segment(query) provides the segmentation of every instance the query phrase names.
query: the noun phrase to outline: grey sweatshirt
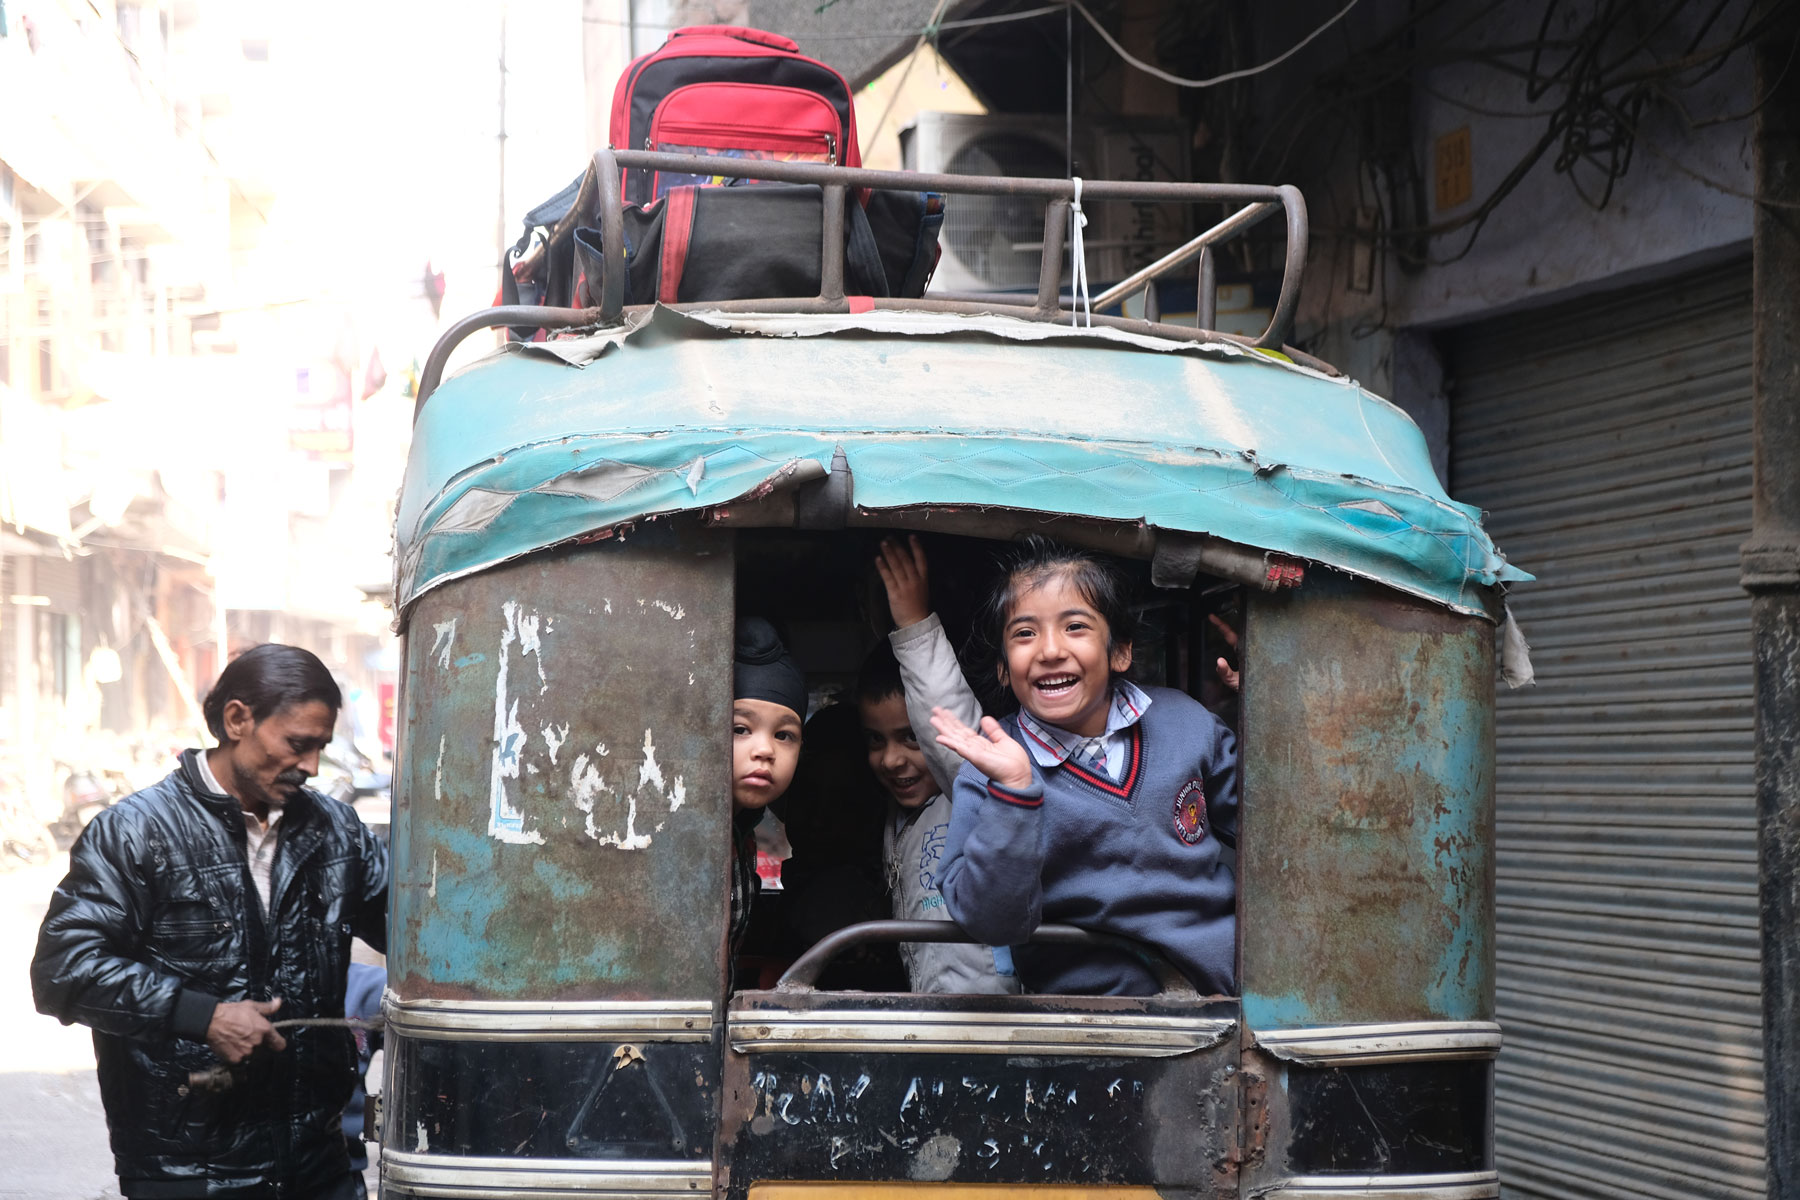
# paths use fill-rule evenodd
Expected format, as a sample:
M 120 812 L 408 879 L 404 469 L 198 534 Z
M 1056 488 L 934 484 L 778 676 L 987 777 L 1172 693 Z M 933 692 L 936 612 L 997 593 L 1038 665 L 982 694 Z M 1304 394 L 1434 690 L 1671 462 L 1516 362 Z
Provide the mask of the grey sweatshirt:
M 889 818 L 884 831 L 884 851 L 896 919 L 951 920 L 939 890 L 943 852 L 947 842 L 951 812 L 949 793 L 963 760 L 936 742 L 930 720 L 932 707 L 945 707 L 967 723 L 978 724 L 982 712 L 936 615 L 889 634 L 900 667 L 908 716 L 940 793 L 911 814 L 889 800 Z M 914 992 L 1000 994 L 1018 992 L 1017 980 L 1009 971 L 1002 975 L 992 948 L 966 944 L 905 943 L 900 948 Z

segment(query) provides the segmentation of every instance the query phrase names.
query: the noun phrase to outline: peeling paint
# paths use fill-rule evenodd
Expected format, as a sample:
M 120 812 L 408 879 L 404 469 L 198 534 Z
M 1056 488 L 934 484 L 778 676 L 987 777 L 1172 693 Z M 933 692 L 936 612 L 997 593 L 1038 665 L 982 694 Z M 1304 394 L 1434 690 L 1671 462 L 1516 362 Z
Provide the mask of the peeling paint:
M 416 1135 L 415 1152 L 423 1153 L 429 1151 L 429 1141 L 425 1125 L 422 1121 L 416 1123 Z
M 655 757 L 655 749 L 651 730 L 646 729 L 643 743 L 644 760 L 639 773 L 639 788 L 652 783 L 660 792 L 664 787 L 664 781 Z
M 453 618 L 447 622 L 433 623 L 434 639 L 431 654 L 437 658 L 441 668 L 447 670 L 451 668 L 451 658 L 457 621 Z
M 669 810 L 672 813 L 680 809 L 685 801 L 686 797 L 684 778 L 678 775 L 674 780 L 668 796 Z
M 540 683 L 539 695 L 546 694 L 548 689 L 547 679 L 543 666 L 542 648 L 539 630 L 540 618 L 538 614 L 521 614 L 518 619 L 518 632 L 521 654 L 533 656 Z
M 434 848 L 432 855 L 431 875 L 428 890 L 428 895 L 435 900 L 437 893 L 438 865 L 438 851 Z
M 920 1080 L 918 1077 L 913 1077 L 899 1108 L 899 1116 L 904 1121 L 908 1113 L 909 1108 L 915 1103 L 918 1097 Z
M 518 720 L 518 699 L 509 699 L 507 686 L 510 666 L 510 648 L 520 637 L 520 608 L 516 601 L 507 601 L 501 606 L 505 623 L 500 642 L 496 677 L 494 741 L 490 779 L 490 815 L 488 833 L 497 840 L 513 844 L 544 844 L 542 833 L 523 830 L 523 813 L 512 804 L 507 794 L 506 780 L 519 778 L 521 771 L 520 755 L 525 741 L 525 734 Z M 537 618 L 529 618 L 535 653 Z
M 567 722 L 559 727 L 552 724 L 547 724 L 542 727 L 540 732 L 545 744 L 553 767 L 557 765 L 557 756 L 562 746 L 566 741 L 570 731 L 570 726 Z
M 651 843 L 651 837 L 647 834 L 640 834 L 635 829 L 635 822 L 637 814 L 637 804 L 636 793 L 627 796 L 627 814 L 625 828 L 622 833 L 602 836 L 597 839 L 602 845 L 610 845 L 627 850 L 635 850 L 647 848 Z
M 571 785 L 573 802 L 586 815 L 585 830 L 589 837 L 598 840 L 599 834 L 596 828 L 593 815 L 595 798 L 604 787 L 604 778 L 590 766 L 589 756 L 584 753 L 577 756 L 571 771 Z

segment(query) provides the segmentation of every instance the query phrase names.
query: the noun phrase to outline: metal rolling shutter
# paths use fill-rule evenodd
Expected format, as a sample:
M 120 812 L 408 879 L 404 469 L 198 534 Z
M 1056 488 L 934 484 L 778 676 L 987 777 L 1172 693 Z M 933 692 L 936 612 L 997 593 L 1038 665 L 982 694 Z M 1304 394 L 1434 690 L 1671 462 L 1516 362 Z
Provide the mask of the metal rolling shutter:
M 1514 693 L 1500 685 L 1498 712 L 1498 1009 L 1507 1042 L 1497 1068 L 1497 1155 L 1509 1197 L 1764 1197 L 1765 1165 L 1749 601 L 1738 585 L 1738 552 L 1751 518 L 1750 272 L 1744 264 L 1480 325 L 1451 337 L 1453 496 L 1489 511 L 1488 527 L 1510 559 L 1540 578 L 1515 590 L 1512 607 L 1532 645 L 1538 685 Z

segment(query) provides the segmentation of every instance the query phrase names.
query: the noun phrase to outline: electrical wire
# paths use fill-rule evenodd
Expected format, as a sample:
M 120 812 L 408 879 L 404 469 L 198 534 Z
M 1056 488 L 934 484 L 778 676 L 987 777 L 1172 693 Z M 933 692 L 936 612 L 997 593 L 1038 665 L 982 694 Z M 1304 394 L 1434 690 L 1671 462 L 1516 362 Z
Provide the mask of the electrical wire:
M 1236 70 L 1208 79 L 1187 79 L 1163 70 L 1135 57 L 1125 49 L 1080 0 L 1069 0 L 1070 5 L 1090 24 L 1101 37 L 1128 65 L 1178 87 L 1204 89 L 1266 72 L 1290 58 L 1345 17 L 1361 0 L 1351 0 L 1331 17 L 1282 54 L 1257 66 Z
M 898 38 L 925 37 L 934 33 L 1012 23 L 1065 12 L 1067 3 L 1057 3 L 1026 10 L 975 18 L 964 18 L 940 22 L 935 25 L 928 24 L 925 28 L 882 32 L 850 33 L 809 33 L 804 36 L 807 41 L 891 41 Z M 582 16 L 581 23 L 630 30 L 672 32 L 685 26 Z
M 949 4 L 950 0 L 937 0 L 925 30 L 920 34 L 901 74 L 894 86 L 878 120 L 865 136 L 860 152 L 865 155 L 876 143 L 880 133 L 891 115 L 920 52 L 935 34 L 937 21 Z

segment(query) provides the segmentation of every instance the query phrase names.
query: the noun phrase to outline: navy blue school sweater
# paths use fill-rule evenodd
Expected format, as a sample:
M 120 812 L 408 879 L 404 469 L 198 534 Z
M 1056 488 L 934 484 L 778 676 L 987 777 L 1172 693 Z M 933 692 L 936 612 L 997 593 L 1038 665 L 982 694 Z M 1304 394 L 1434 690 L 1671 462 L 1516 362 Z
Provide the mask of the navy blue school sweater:
M 1071 761 L 1047 769 L 1032 761 L 1033 783 L 1017 792 L 993 783 L 967 763 L 954 783 L 953 810 L 940 886 L 948 911 L 970 934 L 990 945 L 1015 945 L 1041 923 L 1064 923 L 1133 939 L 1159 949 L 1205 993 L 1235 994 L 1235 881 L 1221 844 L 1235 846 L 1239 769 L 1234 734 L 1198 702 L 1180 691 L 1147 688 L 1153 702 L 1131 728 L 1131 743 L 1115 783 Z M 1155 976 L 1137 959 L 1124 953 L 1043 946 L 1017 946 L 1013 957 L 1024 988 L 1035 993 L 1145 995 L 1157 991 Z M 1023 745 L 1016 716 L 1001 723 Z

